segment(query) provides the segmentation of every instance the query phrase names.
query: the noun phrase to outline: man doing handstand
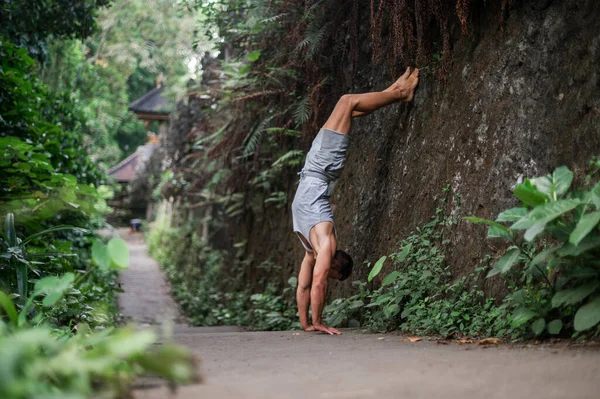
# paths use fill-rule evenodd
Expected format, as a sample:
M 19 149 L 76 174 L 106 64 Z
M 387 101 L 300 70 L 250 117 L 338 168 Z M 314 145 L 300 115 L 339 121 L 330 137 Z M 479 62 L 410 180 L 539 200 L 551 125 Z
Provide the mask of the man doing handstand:
M 332 183 L 339 178 L 345 163 L 345 156 L 349 143 L 349 135 L 352 118 L 365 115 L 387 105 L 397 102 L 411 102 L 420 77 L 418 69 L 411 71 L 409 67 L 400 78 L 384 91 L 360 94 L 347 94 L 341 97 L 330 116 L 314 140 L 303 167 L 299 185 L 292 206 L 294 232 L 298 235 L 306 251 L 302 262 L 298 280 L 297 296 L 298 310 L 302 328 L 306 331 L 319 331 L 330 334 L 342 334 L 336 329 L 325 325 L 321 319 L 327 290 L 327 278 L 345 280 L 351 274 L 353 262 L 351 257 L 345 252 L 337 249 L 337 244 L 334 223 L 329 198 L 332 192 Z M 308 319 L 309 305 L 312 311 L 312 326 Z

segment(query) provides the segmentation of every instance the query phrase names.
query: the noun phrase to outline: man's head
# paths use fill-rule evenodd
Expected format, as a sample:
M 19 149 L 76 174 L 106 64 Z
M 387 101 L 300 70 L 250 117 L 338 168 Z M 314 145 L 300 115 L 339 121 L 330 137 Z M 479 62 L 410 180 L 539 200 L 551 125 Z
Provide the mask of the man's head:
M 329 278 L 334 279 L 341 281 L 347 279 L 350 275 L 352 271 L 353 265 L 353 261 L 350 255 L 344 251 L 340 250 L 337 250 L 332 260 L 331 267 L 328 276 Z

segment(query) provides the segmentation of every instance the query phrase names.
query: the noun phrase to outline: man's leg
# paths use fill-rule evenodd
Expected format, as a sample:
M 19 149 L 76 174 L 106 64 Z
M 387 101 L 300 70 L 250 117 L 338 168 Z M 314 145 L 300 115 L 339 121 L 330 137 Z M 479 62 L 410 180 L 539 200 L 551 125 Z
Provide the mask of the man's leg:
M 323 126 L 323 128 L 330 129 L 345 134 L 349 133 L 351 126 L 351 118 L 369 113 L 387 105 L 400 101 L 412 101 L 415 89 L 418 83 L 418 76 L 419 72 L 417 68 L 407 78 L 404 74 L 389 88 L 382 92 L 377 92 L 358 94 L 348 94 L 341 97 L 329 118 Z
M 298 279 L 297 294 L 296 292 L 298 310 L 301 326 L 303 330 L 308 331 L 314 330 L 314 327 L 310 324 L 308 316 L 308 311 L 310 303 L 310 295 L 313 271 L 315 264 L 315 259 L 313 254 L 307 251 L 306 250 L 299 274 Z
M 411 70 L 408 66 L 404 74 L 399 77 L 394 83 L 384 90 L 382 91 L 385 92 L 389 92 L 397 88 L 399 85 L 404 84 L 404 82 L 411 74 Z M 354 110 L 352 114 L 352 117 L 359 117 L 364 116 L 370 114 L 370 112 L 363 112 Z

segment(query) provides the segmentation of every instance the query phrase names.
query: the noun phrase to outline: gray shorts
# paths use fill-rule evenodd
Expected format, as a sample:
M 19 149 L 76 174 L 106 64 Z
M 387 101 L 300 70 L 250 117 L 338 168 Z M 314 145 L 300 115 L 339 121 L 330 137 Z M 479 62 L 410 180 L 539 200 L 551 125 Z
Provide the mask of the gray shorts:
M 329 199 L 333 188 L 333 184 L 319 178 L 311 176 L 302 176 L 292 205 L 293 224 L 294 232 L 300 236 L 300 240 L 307 252 L 314 252 L 310 246 L 310 230 L 316 225 L 322 222 L 329 222 L 333 223 L 333 215 Z M 302 237 L 306 240 L 305 242 Z

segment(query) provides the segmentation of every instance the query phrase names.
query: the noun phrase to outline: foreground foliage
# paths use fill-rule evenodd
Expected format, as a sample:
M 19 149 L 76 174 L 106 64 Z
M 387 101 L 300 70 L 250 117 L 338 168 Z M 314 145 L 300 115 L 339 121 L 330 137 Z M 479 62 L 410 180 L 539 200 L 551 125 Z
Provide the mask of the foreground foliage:
M 126 393 L 135 377 L 141 374 L 150 372 L 169 377 L 172 381 L 188 381 L 192 379 L 191 365 L 192 361 L 188 352 L 170 345 L 162 346 L 157 351 L 148 351 L 156 339 L 154 333 L 147 331 L 136 332 L 132 329 L 107 329 L 93 334 L 85 325 L 78 325 L 78 333 L 73 336 L 57 336 L 49 327 L 35 327 L 8 332 L 4 326 L 0 332 L 0 356 L 2 360 L 2 367 L 0 371 L 0 396 L 4 398 L 18 399 L 43 398 L 64 398 L 113 397 Z
M 86 297 L 81 294 L 86 279 L 94 269 L 122 269 L 128 266 L 129 257 L 127 245 L 120 238 L 112 238 L 106 243 L 95 241 L 92 250 L 93 267 L 77 278 L 73 272 L 41 278 L 34 281 L 34 288 L 30 295 L 24 288 L 27 284 L 27 267 L 30 259 L 24 249 L 36 237 L 70 227 L 55 228 L 24 239 L 19 238 L 15 229 L 13 215 L 9 213 L 6 217 L 2 245 L 6 251 L 0 255 L 1 266 L 17 266 L 18 280 L 23 282 L 18 284 L 19 294 L 10 294 L 0 291 L 0 309 L 6 318 L 0 320 L 0 354 L 3 366 L 0 370 L 0 395 L 7 398 L 58 397 L 84 398 L 93 393 L 106 393 L 111 397 L 126 392 L 136 376 L 150 372 L 166 377 L 175 382 L 189 381 L 193 379 L 193 360 L 187 351 L 173 345 L 163 345 L 158 351 L 149 351 L 149 346 L 157 340 L 155 334 L 150 331 L 136 332 L 132 329 L 116 329 L 107 325 L 111 318 L 102 317 L 102 307 L 94 304 L 92 325 L 82 321 L 83 314 L 69 318 L 69 325 L 61 327 L 56 321 L 56 315 L 60 314 L 61 304 L 72 310 L 76 309 L 73 305 Z M 107 327 L 95 332 L 93 325 Z
M 511 245 L 489 273 L 488 277 L 499 275 L 510 281 L 519 282 L 526 285 L 512 296 L 520 305 L 513 314 L 513 326 L 527 325 L 535 335 L 548 334 L 573 333 L 577 336 L 582 332 L 593 335 L 600 334 L 600 182 L 597 182 L 600 169 L 600 161 L 595 159 L 590 162 L 592 169 L 586 180 L 587 184 L 581 189 L 571 189 L 574 174 L 566 167 L 558 167 L 552 174 L 526 180 L 515 187 L 514 194 L 521 202 L 522 206 L 509 209 L 499 214 L 495 221 L 473 217 L 465 218 L 470 221 L 489 225 L 488 238 L 509 240 Z M 512 223 L 508 227 L 504 223 Z

